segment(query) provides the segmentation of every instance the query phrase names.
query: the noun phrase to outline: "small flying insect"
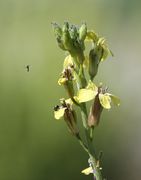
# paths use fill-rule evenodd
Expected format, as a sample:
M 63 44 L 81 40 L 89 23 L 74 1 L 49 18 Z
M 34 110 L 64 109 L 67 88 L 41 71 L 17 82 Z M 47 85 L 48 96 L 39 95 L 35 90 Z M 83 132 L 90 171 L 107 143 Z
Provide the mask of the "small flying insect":
M 31 71 L 30 70 L 30 66 L 32 65 L 26 65 L 25 67 L 27 72 Z

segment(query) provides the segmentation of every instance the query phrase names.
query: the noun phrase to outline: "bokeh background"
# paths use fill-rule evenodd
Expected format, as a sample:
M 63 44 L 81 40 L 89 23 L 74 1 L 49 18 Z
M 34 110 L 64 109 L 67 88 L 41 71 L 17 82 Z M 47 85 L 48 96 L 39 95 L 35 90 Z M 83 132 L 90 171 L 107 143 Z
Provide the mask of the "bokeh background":
M 85 176 L 80 173 L 82 169 L 87 167 L 87 161 L 88 157 L 74 138 L 69 133 L 64 122 L 54 120 L 53 113 L 53 106 L 58 103 L 58 99 L 64 96 L 64 91 L 57 84 L 58 76 L 62 69 L 62 63 L 66 54 L 58 48 L 52 31 L 51 22 L 55 21 L 61 24 L 66 20 L 76 24 L 80 24 L 85 21 L 90 29 L 94 29 L 97 33 L 107 38 L 110 46 L 115 56 L 101 64 L 98 77 L 96 81 L 101 81 L 108 86 L 110 90 L 121 98 L 121 106 L 108 111 L 103 112 L 100 125 L 95 131 L 95 141 L 96 151 L 103 150 L 104 154 L 103 161 L 103 175 L 109 180 L 141 180 L 141 142 L 140 138 L 141 120 L 141 112 L 140 108 L 141 98 L 140 91 L 141 93 L 141 58 L 141 1 L 137 0 L 64 0 L 0 0 L 0 180 L 83 180 L 92 179 L 92 176 Z M 25 65 L 31 64 L 30 73 L 26 72 Z

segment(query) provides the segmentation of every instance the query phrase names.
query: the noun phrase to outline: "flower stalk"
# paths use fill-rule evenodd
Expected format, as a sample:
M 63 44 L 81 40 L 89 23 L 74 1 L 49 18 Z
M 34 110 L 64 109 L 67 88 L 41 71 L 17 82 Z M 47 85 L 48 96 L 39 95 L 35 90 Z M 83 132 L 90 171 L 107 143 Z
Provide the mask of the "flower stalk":
M 81 146 L 89 156 L 89 167 L 82 171 L 86 176 L 92 173 L 95 180 L 103 180 L 100 163 L 101 159 L 97 155 L 93 146 L 93 138 L 94 128 L 98 126 L 100 122 L 100 117 L 103 109 L 111 109 L 111 103 L 117 105 L 121 104 L 119 98 L 115 96 L 108 92 L 106 88 L 101 85 L 97 86 L 94 84 L 94 80 L 95 76 L 97 76 L 100 63 L 106 59 L 109 55 L 113 55 L 111 51 L 108 47 L 106 43 L 104 38 L 99 37 L 94 31 L 89 31 L 85 22 L 79 27 L 65 22 L 62 27 L 55 23 L 52 23 L 56 39 L 59 47 L 63 50 L 68 52 L 68 56 L 64 59 L 63 70 L 59 79 L 58 82 L 59 85 L 63 85 L 68 95 L 68 99 L 60 99 L 60 105 L 55 106 L 54 111 L 54 115 L 57 120 L 63 118 L 69 130 L 74 137 L 76 137 Z M 85 139 L 82 139 L 80 130 L 77 124 L 77 115 L 75 111 L 75 106 L 78 106 L 81 113 L 81 118 L 84 129 Z M 91 48 L 89 52 L 87 56 L 85 52 L 86 44 L 86 40 L 91 44 Z M 89 110 L 87 107 L 87 101 L 93 101 Z M 86 78 L 86 73 L 89 78 Z

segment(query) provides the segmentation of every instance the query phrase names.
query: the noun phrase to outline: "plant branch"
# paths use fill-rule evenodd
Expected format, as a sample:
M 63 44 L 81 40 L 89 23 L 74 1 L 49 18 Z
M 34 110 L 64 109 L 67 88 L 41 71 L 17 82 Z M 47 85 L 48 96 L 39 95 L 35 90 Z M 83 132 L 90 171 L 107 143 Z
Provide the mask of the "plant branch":
M 82 103 L 80 107 L 81 111 L 82 120 L 85 130 L 85 135 L 87 143 L 88 149 L 88 154 L 90 158 L 93 170 L 94 179 L 95 177 L 96 179 L 97 180 L 102 180 L 102 176 L 100 171 L 99 168 L 98 166 L 97 168 L 97 163 L 96 154 L 94 150 L 93 144 L 91 138 L 90 128 L 89 128 L 87 123 L 88 117 L 87 109 L 86 107 L 86 103 Z M 79 75 L 80 81 L 78 82 L 81 82 L 80 87 L 85 87 L 87 83 L 83 69 L 82 64 L 81 67 L 82 68 L 80 72 L 81 74 Z

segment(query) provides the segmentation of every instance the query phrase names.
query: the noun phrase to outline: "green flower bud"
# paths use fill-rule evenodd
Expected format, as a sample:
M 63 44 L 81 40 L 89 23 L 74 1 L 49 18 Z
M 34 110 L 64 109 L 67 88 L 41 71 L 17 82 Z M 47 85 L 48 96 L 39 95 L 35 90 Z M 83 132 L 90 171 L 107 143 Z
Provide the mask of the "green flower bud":
M 70 31 L 69 29 L 71 39 L 76 40 L 77 40 L 78 36 L 78 32 L 76 26 L 72 25 L 71 24 Z
M 72 40 L 71 39 L 69 31 L 69 24 L 66 22 L 65 22 L 62 29 L 63 32 L 62 37 L 62 41 L 65 48 L 65 49 L 69 51 L 69 52 L 73 50 Z
M 87 33 L 87 27 L 85 23 L 83 23 L 79 29 L 79 39 L 82 41 L 84 41 L 86 37 Z
M 62 41 L 60 37 L 55 38 L 57 39 L 58 46 L 63 50 L 66 50 Z
M 62 35 L 62 30 L 60 26 L 56 23 L 52 23 L 54 31 L 55 36 L 58 37 L 58 36 L 61 37 Z
M 91 50 L 89 54 L 89 74 L 92 81 L 93 79 L 97 74 L 98 70 L 98 68 L 101 58 L 102 54 L 102 49 L 97 46 L 96 47 L 96 48 Z
M 56 23 L 52 23 L 54 31 L 55 36 L 59 47 L 63 50 L 66 50 L 63 44 L 62 39 L 62 30 L 60 26 Z
M 64 32 L 68 31 L 69 27 L 69 23 L 68 22 L 64 22 L 64 24 L 62 28 L 63 33 Z

